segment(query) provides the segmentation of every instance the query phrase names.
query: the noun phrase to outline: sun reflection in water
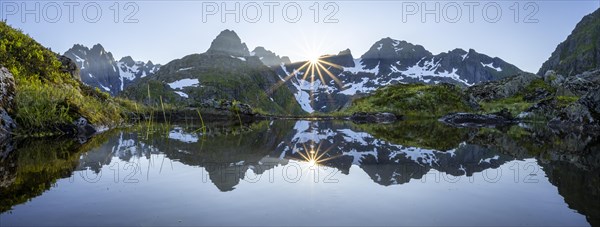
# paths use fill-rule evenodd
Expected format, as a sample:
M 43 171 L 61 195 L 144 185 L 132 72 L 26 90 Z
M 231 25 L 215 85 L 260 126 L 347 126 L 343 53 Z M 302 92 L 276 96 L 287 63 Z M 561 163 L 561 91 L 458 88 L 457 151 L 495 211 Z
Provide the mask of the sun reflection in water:
M 318 166 L 324 162 L 334 159 L 340 156 L 341 155 L 331 156 L 325 157 L 325 156 L 333 147 L 329 148 L 325 150 L 321 150 L 321 144 L 319 144 L 315 149 L 315 145 L 313 141 L 313 144 L 312 144 L 307 148 L 305 144 L 302 145 L 304 150 L 296 149 L 297 153 L 301 156 L 302 160 L 300 161 L 306 162 L 309 166 L 310 167 L 314 167 Z

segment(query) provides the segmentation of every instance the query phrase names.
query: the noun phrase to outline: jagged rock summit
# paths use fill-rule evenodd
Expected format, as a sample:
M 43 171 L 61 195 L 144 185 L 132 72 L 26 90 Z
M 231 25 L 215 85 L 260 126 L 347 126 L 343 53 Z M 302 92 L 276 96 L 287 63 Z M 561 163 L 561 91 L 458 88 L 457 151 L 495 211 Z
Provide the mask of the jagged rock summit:
M 94 45 L 91 49 L 85 46 L 76 43 L 72 48 L 65 52 L 64 56 L 73 60 L 79 69 L 79 75 L 83 83 L 109 93 L 114 96 L 118 94 L 133 83 L 134 80 L 153 74 L 160 68 L 160 65 L 156 65 L 149 61 L 146 63 L 139 61 L 135 61 L 132 57 L 128 56 L 122 58 L 117 62 L 111 53 L 105 50 L 101 44 Z
M 245 43 L 243 43 L 238 35 L 234 31 L 230 30 L 224 30 L 213 40 L 210 47 L 206 53 L 211 54 L 227 54 L 235 56 L 241 56 L 239 57 L 249 56 L 250 54 L 249 50 Z

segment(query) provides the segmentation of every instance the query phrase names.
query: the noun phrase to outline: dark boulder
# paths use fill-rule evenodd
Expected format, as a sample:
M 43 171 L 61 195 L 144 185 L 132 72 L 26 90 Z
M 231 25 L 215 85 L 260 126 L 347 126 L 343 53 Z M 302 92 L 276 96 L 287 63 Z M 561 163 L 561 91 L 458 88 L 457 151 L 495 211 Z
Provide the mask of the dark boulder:
M 14 99 L 16 90 L 15 87 L 15 81 L 13 75 L 5 68 L 1 66 L 0 67 L 0 107 L 6 110 L 7 111 L 12 111 L 14 107 Z
M 70 74 L 73 78 L 81 82 L 80 71 L 76 63 L 70 58 L 63 55 L 57 55 L 58 59 L 61 63 L 61 64 L 60 68 L 61 72 Z
M 359 112 L 355 112 L 350 118 L 353 122 L 361 124 L 362 123 L 389 123 L 397 121 L 399 118 L 395 115 L 391 113 L 373 113 Z
M 443 122 L 450 125 L 457 127 L 490 127 L 503 126 L 517 123 L 518 121 L 513 118 L 510 113 L 506 108 L 501 111 L 496 113 L 488 114 L 459 113 L 455 113 L 449 114 L 439 119 L 439 121 Z
M 11 131 L 17 127 L 10 115 L 14 110 L 15 107 L 14 102 L 16 92 L 15 87 L 15 81 L 13 75 L 4 67 L 0 66 L 0 142 L 10 137 Z
M 85 137 L 91 136 L 97 132 L 97 131 L 94 126 L 89 123 L 88 120 L 82 117 L 81 117 L 75 121 L 74 124 L 77 128 L 77 131 L 80 136 L 87 136 Z

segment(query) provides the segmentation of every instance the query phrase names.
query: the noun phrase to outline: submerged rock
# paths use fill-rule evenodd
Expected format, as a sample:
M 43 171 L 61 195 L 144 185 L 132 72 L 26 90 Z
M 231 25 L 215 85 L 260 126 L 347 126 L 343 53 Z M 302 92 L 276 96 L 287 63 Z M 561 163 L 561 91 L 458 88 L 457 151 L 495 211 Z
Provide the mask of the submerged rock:
M 383 112 L 385 113 L 373 113 L 359 112 L 355 112 L 350 118 L 353 122 L 358 123 L 389 123 L 394 122 L 398 120 L 397 116 L 391 113 Z
M 457 127 L 491 127 L 508 125 L 517 123 L 518 121 L 512 117 L 510 113 L 506 108 L 501 111 L 496 113 L 488 114 L 459 113 L 455 113 L 449 114 L 439 119 L 439 121 L 443 122 L 450 125 Z

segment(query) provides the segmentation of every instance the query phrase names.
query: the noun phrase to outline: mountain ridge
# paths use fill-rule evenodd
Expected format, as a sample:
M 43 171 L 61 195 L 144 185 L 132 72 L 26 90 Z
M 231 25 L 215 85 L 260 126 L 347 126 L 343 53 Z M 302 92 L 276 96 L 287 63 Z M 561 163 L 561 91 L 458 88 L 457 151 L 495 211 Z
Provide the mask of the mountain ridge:
M 88 85 L 99 89 L 115 96 L 132 84 L 134 80 L 153 74 L 160 68 L 160 65 L 156 65 L 150 61 L 145 62 L 136 61 L 130 56 L 123 57 L 117 62 L 111 52 L 106 51 L 101 44 L 95 44 L 92 49 L 80 44 L 76 44 L 64 53 L 64 55 L 74 61 L 80 70 L 81 81 Z
M 376 41 L 360 58 L 354 58 L 349 48 L 335 55 L 325 55 L 321 57 L 322 61 L 334 63 L 334 66 L 323 63 L 329 74 L 322 67 L 314 73 L 317 78 L 316 83 L 311 85 L 312 79 L 311 75 L 306 76 L 306 70 L 297 72 L 299 68 L 307 62 L 303 61 L 273 67 L 278 73 L 281 78 L 290 78 L 287 85 L 295 94 L 297 100 L 306 112 L 329 112 L 338 110 L 346 105 L 357 96 L 367 95 L 378 88 L 389 85 L 401 83 L 424 83 L 429 84 L 450 83 L 462 86 L 470 86 L 478 83 L 502 79 L 523 72 L 517 67 L 497 57 L 492 57 L 478 52 L 473 49 L 465 50 L 457 48 L 434 55 L 422 46 L 414 44 L 401 40 L 396 40 L 388 37 Z M 336 77 L 335 80 L 329 73 Z

